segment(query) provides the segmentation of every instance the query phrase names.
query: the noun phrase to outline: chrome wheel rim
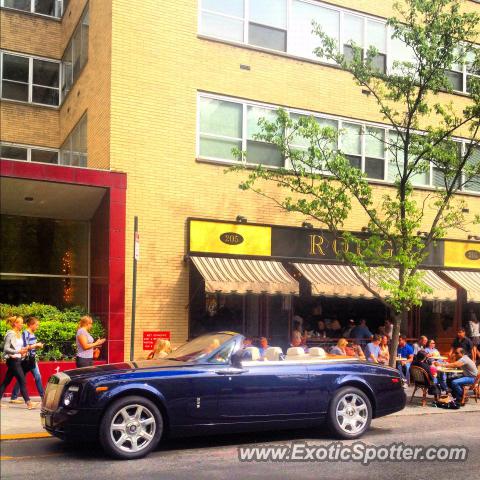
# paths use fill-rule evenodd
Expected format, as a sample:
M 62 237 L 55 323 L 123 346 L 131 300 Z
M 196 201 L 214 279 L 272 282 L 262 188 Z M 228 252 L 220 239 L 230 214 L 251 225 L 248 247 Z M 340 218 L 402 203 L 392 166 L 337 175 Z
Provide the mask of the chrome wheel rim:
M 336 420 L 339 427 L 345 432 L 349 434 L 356 434 L 362 431 L 368 423 L 368 408 L 364 399 L 355 393 L 347 393 L 341 397 L 337 404 L 336 411 Z
M 111 438 L 114 444 L 119 450 L 130 453 L 138 452 L 146 448 L 153 440 L 156 430 L 156 421 L 154 416 L 148 408 L 142 405 L 136 404 L 132 404 L 122 408 L 115 413 L 111 422 L 110 429 Z

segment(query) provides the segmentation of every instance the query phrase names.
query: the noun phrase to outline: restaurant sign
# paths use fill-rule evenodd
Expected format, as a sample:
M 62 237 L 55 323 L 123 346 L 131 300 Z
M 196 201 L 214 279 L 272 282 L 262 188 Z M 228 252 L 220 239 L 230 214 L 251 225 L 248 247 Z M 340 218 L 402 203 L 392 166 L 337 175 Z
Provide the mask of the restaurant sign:
M 278 260 L 311 261 L 320 260 L 327 261 L 338 261 L 340 252 L 355 251 L 359 246 L 347 241 L 341 234 L 336 237 L 331 232 L 318 229 L 310 229 L 295 227 L 273 226 L 193 219 L 189 219 L 189 254 L 224 254 L 235 256 L 273 257 Z M 480 269 L 480 244 L 476 242 L 468 242 L 441 240 L 430 246 L 428 254 L 422 265 L 426 267 L 451 267 L 475 269 Z M 384 246 L 384 254 L 389 255 L 393 254 L 392 246 L 387 242 Z M 368 234 L 360 232 L 351 232 L 359 238 L 365 238 Z

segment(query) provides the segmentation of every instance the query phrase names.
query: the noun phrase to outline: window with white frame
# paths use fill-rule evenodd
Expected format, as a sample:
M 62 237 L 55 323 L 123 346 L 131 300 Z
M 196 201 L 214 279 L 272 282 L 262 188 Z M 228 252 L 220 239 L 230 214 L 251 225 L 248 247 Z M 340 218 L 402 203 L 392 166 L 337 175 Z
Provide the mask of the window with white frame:
M 64 52 L 61 63 L 62 67 L 62 100 L 66 97 L 68 93 L 79 76 L 88 59 L 89 31 L 89 9 L 87 5 L 80 19 Z
M 60 66 L 59 62 L 50 60 L 21 55 L 3 51 L 4 52 L 0 52 L 1 58 L 1 98 L 20 101 L 53 106 L 59 106 L 59 80 Z
M 200 30 L 202 34 L 226 40 L 235 41 L 311 59 L 319 59 L 312 51 L 321 44 L 318 37 L 313 31 L 313 22 L 319 25 L 326 34 L 340 45 L 342 38 L 343 50 L 347 57 L 351 54 L 352 49 L 348 42 L 352 41 L 365 52 L 370 45 L 376 47 L 379 53 L 374 60 L 374 65 L 382 72 L 386 72 L 387 46 L 387 32 L 386 23 L 367 16 L 350 13 L 346 10 L 326 4 L 315 3 L 303 0 L 234 0 L 227 2 L 219 0 L 201 0 Z
M 473 166 L 477 168 L 480 163 L 480 147 L 474 147 L 471 152 L 470 156 L 468 157 L 467 162 L 469 166 Z M 474 192 L 480 192 L 480 174 L 479 176 L 474 177 L 470 180 L 465 182 L 464 190 Z M 466 148 L 466 146 L 463 147 Z
M 68 136 L 60 149 L 60 163 L 63 165 L 87 167 L 87 114 L 84 114 L 83 116 Z
M 54 17 L 59 18 L 62 16 L 68 6 L 69 0 L 0 0 L 0 6 L 7 8 Z
M 235 149 L 246 151 L 246 164 L 261 164 L 266 166 L 292 168 L 289 159 L 285 159 L 275 145 L 254 138 L 260 131 L 258 124 L 260 117 L 270 121 L 275 121 L 277 107 L 204 93 L 199 96 L 199 105 L 198 151 L 197 155 L 198 159 L 228 162 L 238 162 L 231 150 Z M 313 116 L 321 127 L 329 127 L 339 132 L 338 145 L 327 145 L 333 151 L 339 149 L 346 157 L 353 167 L 361 169 L 368 179 L 394 183 L 403 171 L 404 162 L 402 142 L 397 133 L 383 126 L 320 115 L 311 112 L 286 109 L 295 122 L 302 116 Z M 445 188 L 445 175 L 437 168 L 424 162 L 424 168 L 412 175 L 410 180 L 414 186 L 434 187 Z M 307 140 L 297 135 L 291 139 L 290 145 L 293 149 L 306 150 L 309 145 Z M 463 191 L 480 192 L 480 176 L 473 179 L 464 186 Z M 480 148 L 476 148 L 472 154 L 469 162 L 476 165 L 480 160 Z M 462 149 L 462 141 L 456 141 Z M 415 158 L 412 154 L 411 161 Z
M 54 164 L 58 164 L 59 153 L 57 149 L 48 148 L 1 142 L 0 147 L 0 158 L 4 159 L 36 162 Z

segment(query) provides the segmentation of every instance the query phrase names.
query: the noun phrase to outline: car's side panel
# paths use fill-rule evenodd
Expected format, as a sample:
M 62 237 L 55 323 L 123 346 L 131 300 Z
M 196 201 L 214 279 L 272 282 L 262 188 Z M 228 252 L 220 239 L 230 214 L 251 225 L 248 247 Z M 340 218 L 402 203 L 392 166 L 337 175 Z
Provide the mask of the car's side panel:
M 254 421 L 268 417 L 271 419 L 303 416 L 307 413 L 307 400 L 308 378 L 306 366 L 299 364 L 286 364 L 281 366 L 263 365 L 248 366 L 247 362 L 244 372 L 236 375 L 225 375 L 225 380 L 219 393 L 219 415 L 221 419 L 229 419 L 233 421 Z

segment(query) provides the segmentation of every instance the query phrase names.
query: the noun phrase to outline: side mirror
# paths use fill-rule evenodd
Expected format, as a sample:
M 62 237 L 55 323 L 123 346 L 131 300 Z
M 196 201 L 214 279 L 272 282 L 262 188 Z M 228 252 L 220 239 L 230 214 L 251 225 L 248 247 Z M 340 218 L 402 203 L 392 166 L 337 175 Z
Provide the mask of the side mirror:
M 238 350 L 231 355 L 231 363 L 233 367 L 238 368 L 243 368 L 242 363 L 242 359 L 243 361 L 245 352 L 242 350 Z

